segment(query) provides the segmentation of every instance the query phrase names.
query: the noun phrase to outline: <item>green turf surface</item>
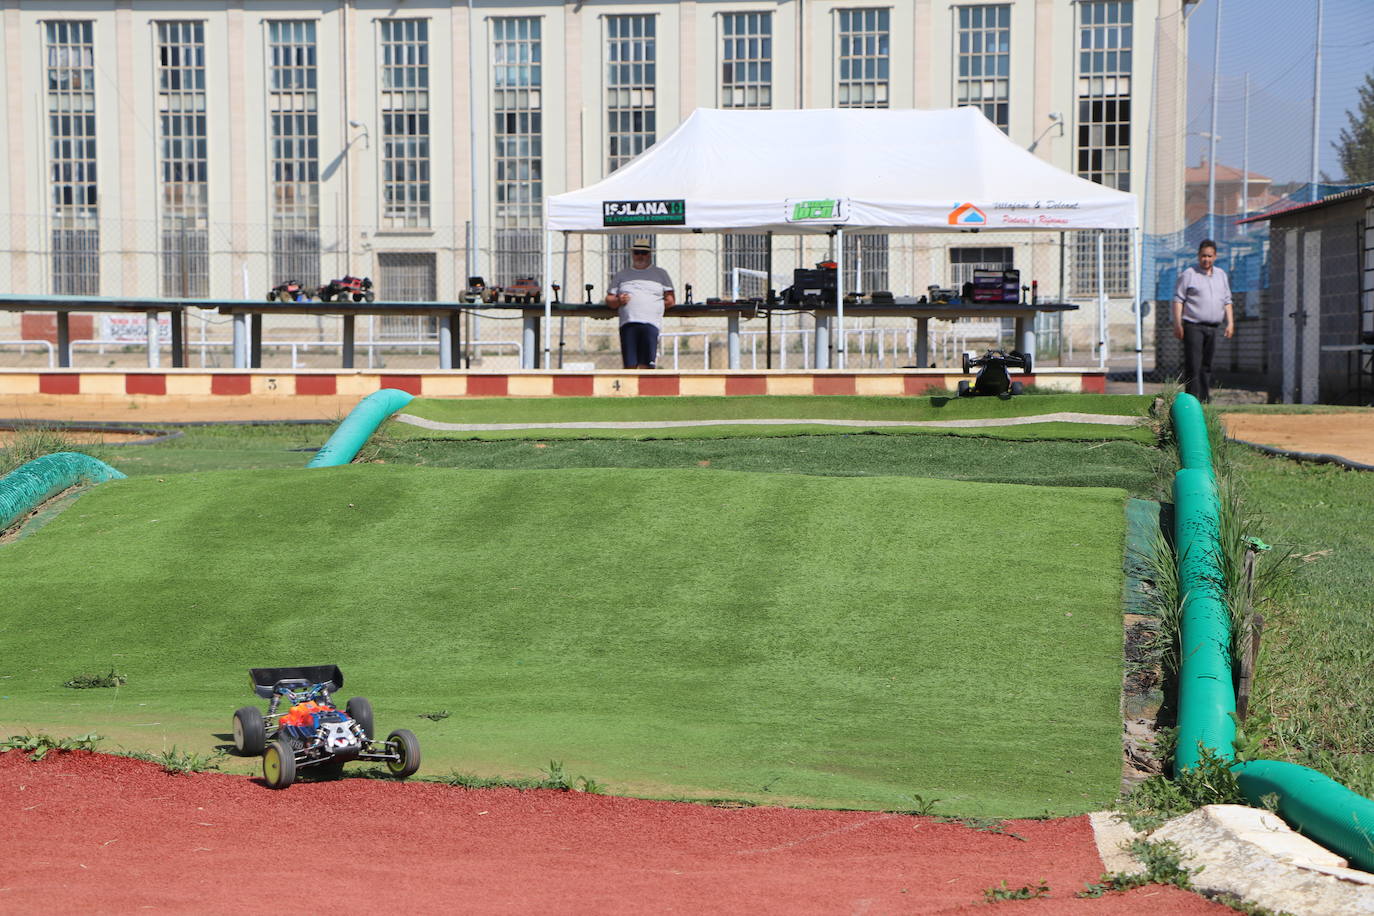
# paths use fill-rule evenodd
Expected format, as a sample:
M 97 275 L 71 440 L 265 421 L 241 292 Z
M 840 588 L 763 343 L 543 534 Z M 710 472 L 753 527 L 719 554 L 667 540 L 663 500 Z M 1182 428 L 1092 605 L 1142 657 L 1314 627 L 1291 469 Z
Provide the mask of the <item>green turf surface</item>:
M 0 672 L 0 731 L 100 732 L 124 747 L 205 750 L 226 739 L 232 709 L 249 701 L 245 669 L 257 665 L 337 662 L 355 690 L 373 698 L 379 728 L 411 727 L 422 737 L 428 770 L 530 775 L 552 758 L 618 792 L 651 796 L 722 796 L 805 804 L 889 808 L 935 798 L 940 812 L 1006 816 L 1083 811 L 1107 805 L 1119 787 L 1123 493 L 1105 489 L 1069 490 L 890 477 L 854 479 L 695 470 L 475 471 L 373 466 L 326 470 L 205 473 L 117 481 L 92 490 L 38 533 L 0 548 L 0 594 L 0 634 L 7 646 Z M 118 690 L 65 690 L 63 680 L 112 668 L 130 679 Z M 417 716 L 441 709 L 453 715 L 436 723 Z
M 548 437 L 669 438 L 713 436 L 768 436 L 847 431 L 813 426 L 731 426 L 729 421 L 745 419 L 850 420 L 860 429 L 865 421 L 933 421 L 1018 417 L 1061 412 L 1144 416 L 1152 400 L 1145 396 L 1045 394 L 1019 396 L 1006 401 L 992 398 L 820 396 L 747 396 L 721 397 L 417 399 L 406 406 L 404 413 L 438 422 L 459 424 L 684 421 L 720 421 L 720 426 L 632 430 L 540 430 L 537 434 Z M 390 436 L 424 438 L 529 438 L 531 431 L 436 431 L 394 422 L 388 428 Z M 1097 439 L 1141 437 L 1129 427 L 1092 426 L 1069 435 L 1056 424 L 1046 424 L 1042 438 L 1084 437 Z M 985 435 L 1006 435 L 1016 427 L 983 429 Z M 1026 438 L 1025 432 L 1009 434 Z
M 1157 450 L 1126 441 L 1010 441 L 995 437 L 909 436 L 852 433 L 848 435 L 746 438 L 705 438 L 634 441 L 612 439 L 485 441 L 396 439 L 384 435 L 364 452 L 371 458 L 389 463 L 482 469 L 605 467 L 638 468 L 695 468 L 834 476 L 912 476 L 988 482 L 1067 486 L 1117 487 L 1143 499 L 1155 496 Z

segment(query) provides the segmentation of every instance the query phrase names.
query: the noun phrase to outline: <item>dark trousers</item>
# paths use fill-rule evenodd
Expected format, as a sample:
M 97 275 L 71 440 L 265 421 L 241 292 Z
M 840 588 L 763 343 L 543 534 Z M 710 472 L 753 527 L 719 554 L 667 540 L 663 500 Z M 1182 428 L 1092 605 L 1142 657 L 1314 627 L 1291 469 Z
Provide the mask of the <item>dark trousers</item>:
M 655 368 L 660 329 L 649 323 L 631 322 L 620 326 L 620 334 L 623 368 L 631 368 L 642 367 Z
M 1183 326 L 1184 373 L 1183 378 L 1186 392 L 1196 397 L 1203 403 L 1210 401 L 1211 385 L 1211 367 L 1214 355 L 1219 325 L 1190 322 L 1184 321 Z

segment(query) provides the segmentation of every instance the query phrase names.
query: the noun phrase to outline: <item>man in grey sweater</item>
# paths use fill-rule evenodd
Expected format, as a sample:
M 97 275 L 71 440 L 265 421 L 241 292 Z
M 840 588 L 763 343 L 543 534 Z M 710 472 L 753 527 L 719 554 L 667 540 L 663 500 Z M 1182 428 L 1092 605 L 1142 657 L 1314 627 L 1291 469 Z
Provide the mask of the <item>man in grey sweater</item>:
M 654 369 L 664 310 L 675 306 L 675 294 L 671 279 L 665 270 L 652 264 L 652 247 L 649 237 L 636 237 L 631 243 L 631 267 L 620 270 L 611 279 L 605 304 L 618 313 L 623 369 Z
M 1215 266 L 1217 251 L 1215 241 L 1207 239 L 1199 243 L 1198 266 L 1185 269 L 1179 277 L 1173 302 L 1173 321 L 1175 337 L 1183 341 L 1184 355 L 1184 382 L 1186 391 L 1205 403 L 1210 400 L 1212 363 L 1218 328 L 1222 328 L 1226 339 L 1234 335 L 1234 321 L 1231 292 L 1227 275 L 1222 268 Z

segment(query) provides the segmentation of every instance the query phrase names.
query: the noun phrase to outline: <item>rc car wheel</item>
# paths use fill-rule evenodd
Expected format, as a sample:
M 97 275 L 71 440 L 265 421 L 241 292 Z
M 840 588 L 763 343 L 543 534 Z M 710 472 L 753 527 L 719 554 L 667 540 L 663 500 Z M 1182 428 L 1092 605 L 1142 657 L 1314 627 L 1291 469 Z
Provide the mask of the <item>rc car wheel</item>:
M 294 752 L 288 743 L 278 739 L 269 743 L 263 757 L 263 777 L 269 788 L 282 789 L 289 787 L 296 779 L 296 765 Z
M 374 736 L 373 723 L 373 710 L 369 700 L 363 697 L 353 697 L 347 702 L 345 710 L 346 714 L 357 722 L 364 733 L 364 737 L 370 740 Z
M 261 754 L 265 748 L 266 734 L 263 716 L 257 707 L 247 706 L 234 711 L 233 736 L 234 745 L 239 754 L 246 756 L 255 756 Z
M 1010 393 L 1013 395 L 1022 395 L 1024 388 L 1023 382 L 1016 381 L 1018 382 L 1012 382 L 1010 386 Z
M 957 386 L 958 397 L 970 397 L 970 384 L 968 380 L 959 380 Z
M 420 763 L 420 746 L 417 738 L 410 730 L 398 729 L 389 734 L 387 741 L 389 749 L 397 753 L 398 760 L 388 760 L 386 765 L 391 774 L 399 779 L 407 778 L 418 770 Z
M 1023 353 L 1024 365 L 1024 372 L 1027 374 L 1032 374 L 1033 370 L 1033 358 L 1031 353 Z
M 971 360 L 968 353 L 964 352 L 962 355 L 962 370 L 963 374 L 971 374 Z

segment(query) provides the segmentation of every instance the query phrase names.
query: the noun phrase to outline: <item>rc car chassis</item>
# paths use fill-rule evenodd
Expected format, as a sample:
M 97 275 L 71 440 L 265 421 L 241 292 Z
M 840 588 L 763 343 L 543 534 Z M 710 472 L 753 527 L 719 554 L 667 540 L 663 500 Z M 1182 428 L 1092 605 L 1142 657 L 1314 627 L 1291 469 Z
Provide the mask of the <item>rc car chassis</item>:
M 375 298 L 374 283 L 370 278 L 364 277 L 345 276 L 339 279 L 332 279 L 318 289 L 318 298 L 322 301 L 330 301 L 345 302 L 350 300 L 354 302 L 372 302 Z
M 1032 355 L 1014 350 L 989 349 L 981 357 L 972 357 L 966 352 L 962 359 L 963 374 L 971 374 L 974 369 L 979 370 L 973 382 L 961 379 L 958 383 L 958 396 L 963 397 L 982 395 L 994 395 L 1003 400 L 1022 393 L 1024 383 L 1011 381 L 1009 370 L 1013 368 L 1021 368 L 1026 375 L 1032 372 Z
M 337 773 L 344 763 L 354 760 L 382 761 L 393 776 L 403 779 L 417 772 L 420 762 L 418 738 L 408 729 L 393 730 L 384 741 L 373 739 L 373 714 L 370 702 L 364 697 L 352 697 L 341 712 L 330 696 L 343 687 L 343 674 L 336 665 L 315 666 L 250 669 L 250 684 L 256 695 L 270 702 L 266 715 L 256 706 L 240 707 L 233 715 L 233 739 L 236 750 L 244 756 L 263 756 L 263 777 L 269 788 L 284 789 L 292 784 L 301 768 L 315 767 Z

